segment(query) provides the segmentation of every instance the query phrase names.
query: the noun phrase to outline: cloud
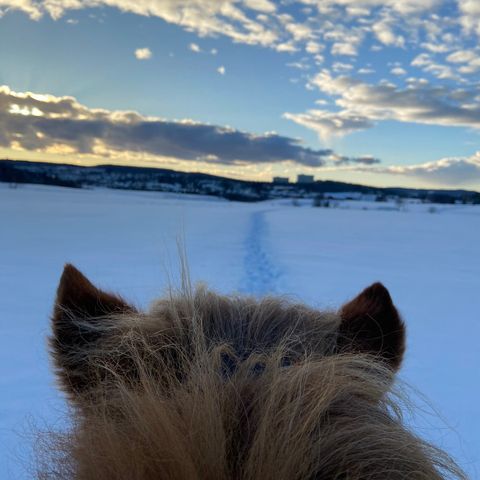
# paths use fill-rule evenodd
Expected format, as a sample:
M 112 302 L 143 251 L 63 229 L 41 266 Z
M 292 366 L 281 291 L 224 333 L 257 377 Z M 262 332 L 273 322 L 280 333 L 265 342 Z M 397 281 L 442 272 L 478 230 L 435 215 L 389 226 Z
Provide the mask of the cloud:
M 0 13 L 10 10 L 21 10 L 35 20 L 47 15 L 54 19 L 66 18 L 76 10 L 107 7 L 134 14 L 162 19 L 200 37 L 225 37 L 236 43 L 266 47 L 290 56 L 290 65 L 327 65 L 332 71 L 340 71 L 338 59 L 348 59 L 361 74 L 383 72 L 384 55 L 374 59 L 376 64 L 366 66 L 356 62 L 366 48 L 388 52 L 388 60 L 395 60 L 396 50 L 402 58 L 402 66 L 392 65 L 387 81 L 399 76 L 418 76 L 417 68 L 423 71 L 422 75 L 439 84 L 460 85 L 467 84 L 480 69 L 480 56 L 477 47 L 465 48 L 479 43 L 476 35 L 480 36 L 480 2 L 476 0 L 299 0 L 277 2 L 271 0 L 0 0 Z M 316 125 L 315 131 L 349 132 L 361 129 L 361 125 L 372 126 L 375 121 L 389 118 L 446 125 L 476 126 L 477 100 L 464 104 L 447 97 L 435 99 L 446 108 L 438 108 L 418 113 L 411 107 L 409 112 L 400 104 L 400 113 L 395 114 L 387 101 L 386 106 L 379 106 L 370 98 L 370 108 L 364 104 L 357 108 L 344 94 L 339 92 L 337 102 L 338 111 L 319 113 L 314 110 L 301 114 L 290 114 L 295 121 Z M 371 86 L 368 93 L 381 93 L 380 87 L 393 89 L 392 106 L 401 98 L 417 96 L 421 109 L 433 93 L 427 91 L 425 100 L 417 85 L 410 84 L 408 93 L 387 85 Z M 416 58 L 408 66 L 405 62 L 405 55 L 415 51 Z M 191 43 L 189 47 L 194 53 L 203 52 L 198 43 Z M 204 53 L 216 54 L 216 49 L 205 49 Z M 216 71 L 223 75 L 226 71 L 221 67 Z M 357 85 L 353 91 L 365 88 Z M 445 7 L 452 2 L 452 9 Z
M 223 66 L 221 66 L 217 68 L 217 72 L 221 75 L 225 75 L 226 71 L 225 67 Z
M 460 50 L 451 54 L 446 58 L 448 62 L 457 63 L 467 63 L 474 59 L 478 56 L 478 54 L 471 50 Z
M 0 8 L 21 10 L 28 14 L 32 19 L 37 20 L 46 14 L 50 15 L 54 19 L 59 19 L 68 12 L 81 9 L 105 7 L 116 8 L 123 12 L 160 18 L 167 22 L 178 25 L 201 36 L 214 36 L 221 35 L 229 37 L 234 41 L 254 45 L 272 46 L 276 43 L 277 37 L 275 29 L 266 27 L 252 17 L 252 13 L 260 11 L 274 15 L 276 8 L 274 3 L 267 0 L 247 0 L 241 5 L 235 0 L 205 0 L 193 2 L 189 0 L 164 0 L 155 2 L 150 0 L 0 0 Z
M 397 12 L 403 14 L 413 14 L 431 10 L 440 5 L 443 0 L 404 0 L 400 1 L 396 0 L 322 0 L 322 3 L 318 2 L 317 5 L 328 11 L 328 8 L 334 6 L 341 6 L 346 8 L 351 14 L 355 14 L 369 12 L 374 8 L 383 7 Z M 307 1 L 304 3 L 316 3 Z
M 305 48 L 305 50 L 309 53 L 313 54 L 317 54 L 321 52 L 323 50 L 324 46 L 314 41 L 307 41 Z
M 351 70 L 354 68 L 353 65 L 340 62 L 336 62 L 332 64 L 332 69 L 336 72 L 346 72 Z
M 462 64 L 458 69 L 459 72 L 463 74 L 470 74 L 480 70 L 480 52 L 472 50 L 459 50 L 447 56 L 446 60 L 451 63 L 458 64 Z
M 276 7 L 274 3 L 269 0 L 244 0 L 245 5 L 249 8 L 258 11 L 266 13 L 271 13 L 276 11 Z
M 336 166 L 337 165 L 355 164 L 360 165 L 373 165 L 381 163 L 379 159 L 374 157 L 370 155 L 363 155 L 365 156 L 354 157 L 342 156 L 338 156 L 332 160 Z
M 335 56 L 358 57 L 366 43 L 371 49 L 386 48 L 393 49 L 413 47 L 418 54 L 433 53 L 439 57 L 462 48 L 460 39 L 480 33 L 480 3 L 476 0 L 451 0 L 459 6 L 457 18 L 448 15 L 443 8 L 448 0 L 296 0 L 286 2 L 276 2 L 272 0 L 96 0 L 0 0 L 0 15 L 10 10 L 21 10 L 36 21 L 47 15 L 54 19 L 65 18 L 77 10 L 107 7 L 132 14 L 158 18 L 202 37 L 226 37 L 237 43 L 262 46 L 286 54 L 293 55 L 300 52 L 308 58 L 306 62 L 301 58 L 292 59 L 315 65 L 335 63 Z M 424 71 L 440 80 L 466 82 L 465 76 L 471 75 L 480 70 L 480 58 L 476 58 L 467 63 L 449 65 L 436 57 L 421 67 Z M 196 53 L 203 51 L 197 43 L 191 43 L 189 48 Z M 320 56 L 323 50 L 328 51 L 331 55 Z M 215 55 L 216 49 L 204 51 Z M 372 45 L 372 39 L 381 43 Z
M 458 7 L 461 13 L 460 21 L 464 29 L 467 33 L 475 33 L 480 37 L 480 3 L 476 0 L 458 0 Z
M 315 131 L 325 138 L 331 135 L 344 135 L 359 130 L 371 127 L 376 121 L 389 120 L 435 125 L 468 127 L 480 129 L 480 85 L 475 85 L 468 88 L 451 88 L 418 81 L 409 83 L 407 87 L 401 88 L 389 83 L 369 84 L 347 76 L 332 77 L 328 70 L 324 70 L 310 80 L 310 85 L 317 88 L 324 93 L 336 97 L 335 104 L 341 110 L 334 112 L 323 110 L 310 110 L 305 113 L 297 114 L 286 113 L 285 117 Z
M 424 71 L 430 73 L 439 79 L 449 79 L 462 81 L 458 74 L 455 73 L 450 66 L 445 65 L 437 63 L 432 59 L 431 55 L 426 53 L 422 53 L 415 57 L 411 63 L 411 65 L 420 68 Z
M 4 86 L 0 90 L 0 146 L 47 153 L 63 153 L 76 157 L 87 156 L 101 158 L 113 158 L 117 155 L 145 155 L 159 158 L 172 158 L 185 161 L 201 161 L 225 165 L 250 165 L 289 161 L 307 166 L 318 167 L 335 161 L 338 157 L 331 149 L 313 149 L 303 146 L 299 140 L 274 133 L 254 134 L 230 128 L 186 120 L 167 120 L 156 117 L 147 117 L 131 111 L 114 111 L 90 108 L 80 103 L 73 97 L 64 97 L 26 92 L 15 92 Z
M 189 49 L 194 52 L 196 53 L 200 53 L 201 51 L 201 49 L 199 45 L 195 43 L 190 43 L 189 45 Z
M 421 47 L 430 52 L 437 53 L 445 53 L 451 50 L 451 46 L 444 44 L 433 43 L 427 42 L 421 42 Z
M 357 73 L 360 74 L 371 74 L 375 73 L 375 70 L 371 68 L 360 68 Z
M 315 109 L 311 109 L 306 112 L 297 114 L 291 113 L 284 113 L 283 117 L 316 132 L 324 141 L 328 141 L 332 135 L 344 135 L 352 133 L 356 131 L 363 130 L 373 127 L 374 124 L 367 118 L 363 116 L 349 113 L 345 111 L 341 112 L 332 112 L 324 110 Z
M 446 186 L 459 186 L 480 181 L 480 151 L 469 157 L 460 157 L 446 158 L 435 161 L 424 163 L 418 165 L 392 166 L 380 168 L 373 170 L 378 173 L 384 173 L 418 178 L 424 180 Z
M 286 3 L 269 0 L 164 0 L 160 1 L 144 0 L 0 0 L 0 10 L 21 10 L 36 21 L 45 15 L 58 19 L 73 11 L 82 9 L 107 7 L 138 15 L 160 18 L 165 21 L 179 26 L 202 37 L 225 36 L 238 43 L 268 47 L 284 52 L 303 50 L 312 55 L 318 54 L 328 42 L 334 55 L 356 55 L 361 44 L 366 37 L 373 35 L 385 45 L 403 47 L 407 38 L 415 38 L 411 34 L 413 28 L 432 30 L 436 20 L 426 21 L 445 0 L 317 0 L 295 0 L 299 7 L 310 5 L 307 19 L 286 12 L 291 12 Z M 457 0 L 462 13 L 465 31 L 475 29 L 475 0 Z M 429 38 L 425 45 L 435 45 L 439 43 Z M 413 19 L 422 17 L 424 21 L 411 22 Z
M 333 44 L 331 51 L 332 55 L 336 55 L 353 56 L 357 55 L 357 49 L 355 45 L 351 43 L 347 42 L 337 42 Z
M 149 60 L 152 56 L 152 51 L 148 48 L 139 48 L 135 50 L 135 57 L 139 60 Z
M 0 16 L 6 12 L 10 10 L 18 10 L 22 11 L 28 15 L 33 20 L 38 20 L 44 15 L 45 11 L 42 5 L 39 5 L 38 3 L 31 0 L 0 0 Z
M 398 76 L 402 76 L 407 74 L 407 72 L 404 68 L 400 67 L 395 67 L 391 69 L 391 73 Z
M 379 41 L 385 45 L 389 46 L 393 46 L 402 47 L 405 45 L 405 38 L 401 35 L 396 35 L 393 31 L 391 22 L 386 20 L 382 20 L 373 25 L 372 29 L 376 36 Z

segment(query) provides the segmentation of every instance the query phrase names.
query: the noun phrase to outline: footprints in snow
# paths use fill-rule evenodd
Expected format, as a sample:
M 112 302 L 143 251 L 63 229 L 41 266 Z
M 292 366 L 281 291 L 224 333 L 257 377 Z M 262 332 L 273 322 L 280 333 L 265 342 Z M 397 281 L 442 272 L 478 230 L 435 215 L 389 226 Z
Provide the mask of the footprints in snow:
M 276 292 L 278 280 L 281 275 L 281 270 L 274 262 L 271 257 L 267 238 L 268 234 L 268 226 L 265 217 L 265 211 L 252 212 L 245 242 L 245 254 L 244 263 L 245 277 L 242 290 L 243 292 L 260 296 Z

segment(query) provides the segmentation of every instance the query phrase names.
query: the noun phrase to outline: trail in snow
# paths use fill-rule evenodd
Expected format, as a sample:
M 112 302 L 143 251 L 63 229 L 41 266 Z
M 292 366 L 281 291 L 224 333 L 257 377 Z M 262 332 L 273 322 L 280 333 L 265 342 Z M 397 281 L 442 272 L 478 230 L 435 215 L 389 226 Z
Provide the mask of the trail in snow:
M 244 262 L 245 278 L 241 290 L 243 292 L 260 296 L 277 292 L 278 286 L 278 281 L 282 274 L 281 269 L 275 263 L 270 254 L 271 249 L 268 243 L 268 226 L 265 217 L 266 211 L 256 211 L 251 214 L 250 221 L 245 242 L 245 253 Z

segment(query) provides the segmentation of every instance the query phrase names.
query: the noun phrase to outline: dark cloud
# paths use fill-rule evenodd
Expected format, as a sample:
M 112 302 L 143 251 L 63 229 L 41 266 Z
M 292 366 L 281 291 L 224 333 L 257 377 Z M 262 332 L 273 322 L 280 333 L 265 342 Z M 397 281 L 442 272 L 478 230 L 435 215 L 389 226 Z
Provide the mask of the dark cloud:
M 341 165 L 350 164 L 355 164 L 372 165 L 381 163 L 380 159 L 370 156 L 351 157 L 345 156 L 340 156 L 335 160 L 335 164 Z
M 0 90 L 0 146 L 9 147 L 15 144 L 23 149 L 40 151 L 59 146 L 66 147 L 74 153 L 107 156 L 120 152 L 134 152 L 163 157 L 172 157 L 178 159 L 235 165 L 267 163 L 289 161 L 316 168 L 337 157 L 331 149 L 313 149 L 305 147 L 296 139 L 272 133 L 258 135 L 229 128 L 189 121 L 168 121 L 163 119 L 146 117 L 134 112 L 121 112 L 87 108 L 71 97 L 60 97 L 13 92 L 3 86 Z M 348 159 L 352 162 L 367 163 L 365 157 Z

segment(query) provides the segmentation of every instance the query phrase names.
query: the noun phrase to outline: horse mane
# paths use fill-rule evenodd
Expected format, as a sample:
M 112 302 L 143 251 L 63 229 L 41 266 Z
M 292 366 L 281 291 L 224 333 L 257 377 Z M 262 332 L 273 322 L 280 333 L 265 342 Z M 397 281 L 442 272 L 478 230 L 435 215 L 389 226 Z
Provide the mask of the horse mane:
M 68 381 L 84 375 L 91 388 L 74 399 L 70 429 L 65 432 L 51 432 L 43 437 L 38 459 L 37 477 L 41 479 L 166 480 L 224 479 L 253 480 L 313 479 L 324 480 L 378 480 L 466 478 L 447 454 L 418 438 L 405 427 L 402 417 L 403 399 L 394 386 L 394 371 L 373 355 L 338 350 L 339 318 L 331 312 L 322 312 L 279 298 L 268 297 L 260 300 L 250 297 L 222 296 L 200 287 L 171 293 L 153 305 L 148 314 L 124 313 L 102 317 L 101 322 L 86 322 L 72 316 L 70 320 L 76 329 L 103 339 L 71 350 L 68 360 L 73 369 L 82 361 L 87 361 L 89 366 L 63 377 L 57 356 L 57 366 L 64 390 Z

